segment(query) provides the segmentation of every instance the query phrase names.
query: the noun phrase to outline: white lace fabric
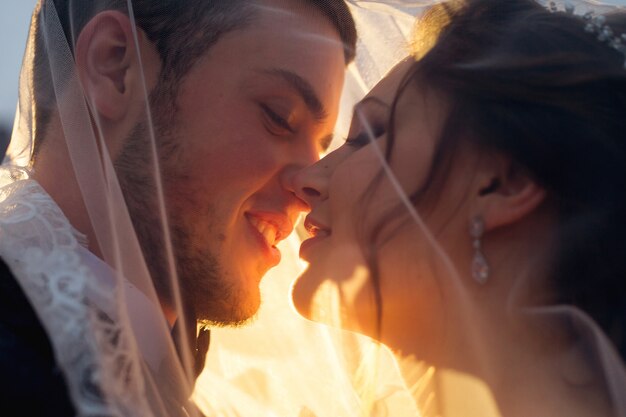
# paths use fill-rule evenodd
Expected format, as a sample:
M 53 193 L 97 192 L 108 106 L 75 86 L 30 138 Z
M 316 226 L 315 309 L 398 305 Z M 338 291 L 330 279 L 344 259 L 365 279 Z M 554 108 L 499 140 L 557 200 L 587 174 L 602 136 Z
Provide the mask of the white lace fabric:
M 109 311 L 121 311 L 116 294 L 99 285 L 93 273 L 82 261 L 80 235 L 72 226 L 57 205 L 34 180 L 28 178 L 28 172 L 9 168 L 2 168 L 3 182 L 0 191 L 0 256 L 7 264 L 35 310 L 50 340 L 57 361 L 64 374 L 78 416 L 152 416 L 146 400 L 140 360 L 129 345 L 130 338 L 125 327 L 105 313 L 97 303 L 92 302 L 88 294 L 97 294 L 100 303 L 107 302 Z M 116 388 L 115 392 L 102 390 L 103 385 Z M 8 177 L 13 177 L 14 181 L 7 182 Z

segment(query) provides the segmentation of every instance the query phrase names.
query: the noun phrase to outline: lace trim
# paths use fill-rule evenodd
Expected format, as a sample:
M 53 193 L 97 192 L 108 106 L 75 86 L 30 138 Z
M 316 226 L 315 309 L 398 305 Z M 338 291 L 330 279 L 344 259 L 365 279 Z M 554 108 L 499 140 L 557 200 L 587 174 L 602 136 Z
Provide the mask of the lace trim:
M 88 299 L 86 294 L 97 294 L 112 306 L 116 306 L 116 294 L 99 289 L 91 271 L 83 264 L 77 250 L 79 243 L 77 233 L 54 202 L 34 180 L 25 179 L 27 172 L 18 177 L 13 171 L 8 175 L 17 181 L 0 188 L 0 255 L 10 267 L 20 285 L 31 302 L 51 341 L 57 362 L 64 373 L 76 412 L 81 416 L 152 416 L 146 400 L 140 362 L 132 345 L 127 329 L 114 321 Z

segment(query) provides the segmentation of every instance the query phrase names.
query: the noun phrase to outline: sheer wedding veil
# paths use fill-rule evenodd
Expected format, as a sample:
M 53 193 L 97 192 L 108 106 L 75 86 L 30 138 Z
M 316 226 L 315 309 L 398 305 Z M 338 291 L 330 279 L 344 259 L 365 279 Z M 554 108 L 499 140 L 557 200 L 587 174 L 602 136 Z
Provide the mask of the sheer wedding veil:
M 184 73 L 204 51 L 198 42 L 211 42 L 211 34 L 183 30 L 203 18 L 203 6 L 189 6 L 184 2 L 41 0 L 35 10 L 20 79 L 19 103 L 13 135 L 2 172 L 4 212 L 10 214 L 11 227 L 5 225 L 3 255 L 39 266 L 22 272 L 31 284 L 18 277 L 49 335 L 78 415 L 150 416 L 197 415 L 196 408 L 185 404 L 194 389 L 196 372 L 202 368 L 195 355 L 208 340 L 196 340 L 195 314 L 182 301 L 185 295 L 179 281 L 172 226 L 169 222 L 163 163 L 164 153 L 173 151 L 160 146 L 159 135 L 167 131 L 177 86 L 176 70 Z M 475 391 L 452 371 L 445 377 L 437 377 L 438 367 L 419 358 L 399 367 L 389 350 L 358 334 L 340 330 L 342 317 L 337 292 L 327 285 L 315 317 L 336 326 L 326 326 L 304 320 L 295 313 L 288 299 L 291 283 L 304 267 L 297 258 L 298 233 L 281 244 L 284 261 L 263 280 L 263 304 L 255 322 L 240 328 L 212 329 L 211 348 L 192 399 L 205 415 L 348 415 L 486 415 L 494 409 L 490 402 L 492 386 Z M 133 61 L 137 67 L 133 109 L 138 123 L 129 130 L 135 140 L 134 159 L 122 165 L 116 158 L 120 144 L 110 140 L 109 118 L 117 109 L 103 113 L 84 85 L 94 86 L 76 70 L 75 57 L 83 31 L 104 30 L 88 25 L 91 16 L 111 9 L 128 17 Z M 348 1 L 359 35 L 355 62 L 348 67 L 337 131 L 347 133 L 353 106 L 397 63 L 409 53 L 415 19 L 432 1 Z M 431 230 L 394 171 L 383 151 L 376 146 L 381 180 L 394 192 L 387 196 L 398 209 L 404 228 L 426 243 L 448 304 L 456 306 L 455 317 L 464 320 L 466 351 L 476 359 L 476 368 L 468 374 L 490 375 L 493 366 L 491 339 L 485 339 L 474 286 L 453 264 L 436 231 Z M 511 302 L 512 317 L 532 317 L 534 322 L 560 322 L 575 330 L 578 342 L 574 351 L 555 349 L 553 360 L 568 366 L 570 354 L 588 357 L 594 386 L 601 386 L 617 416 L 626 416 L 626 386 L 623 362 L 613 344 L 593 318 L 574 305 L 558 304 L 537 307 L 517 306 L 515 291 L 526 284 L 520 280 L 505 298 Z M 28 180 L 43 137 L 67 151 L 68 166 L 62 167 L 69 187 L 78 190 L 92 242 L 59 216 L 60 208 L 43 200 Z M 98 255 L 110 268 L 114 283 L 94 276 L 76 256 L 82 244 L 97 248 Z M 156 90 L 148 68 L 156 58 L 145 47 L 151 45 L 171 53 Z M 225 33 L 237 25 L 229 20 L 235 6 L 227 6 L 207 19 L 207 25 L 219 25 Z M 137 214 L 128 204 L 128 191 L 135 192 L 146 221 L 137 226 Z M 150 234 L 151 257 L 146 258 L 138 234 Z M 169 314 L 164 314 L 157 293 L 168 293 Z M 374 129 L 358 111 L 355 117 L 373 137 Z M 289 19 L 289 12 L 272 9 L 278 22 Z M 401 277 L 410 293 L 414 276 Z M 607 11 L 602 6 L 580 2 L 578 6 Z M 162 16 L 178 16 L 182 23 L 176 26 Z M 479 69 L 488 63 L 477 61 L 464 63 Z M 36 214 L 35 205 L 45 205 L 47 212 Z M 67 340 L 83 340 L 79 346 L 67 346 Z M 50 128 L 60 133 L 53 138 L 45 137 Z M 34 243 L 40 251 L 26 250 Z M 276 31 L 284 30 L 284 25 L 276 24 Z M 16 192 L 23 200 L 12 200 Z M 383 306 L 393 301 L 382 299 Z

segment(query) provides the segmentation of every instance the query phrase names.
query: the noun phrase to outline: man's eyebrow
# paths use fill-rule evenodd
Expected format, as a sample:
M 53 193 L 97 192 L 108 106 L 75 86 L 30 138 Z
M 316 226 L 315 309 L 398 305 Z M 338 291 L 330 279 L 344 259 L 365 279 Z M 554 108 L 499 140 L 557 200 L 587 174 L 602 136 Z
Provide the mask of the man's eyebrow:
M 299 94 L 307 107 L 317 121 L 322 121 L 328 117 L 328 114 L 317 94 L 309 82 L 297 74 L 291 71 L 282 69 L 270 69 L 261 71 L 263 73 L 271 76 L 280 78 Z

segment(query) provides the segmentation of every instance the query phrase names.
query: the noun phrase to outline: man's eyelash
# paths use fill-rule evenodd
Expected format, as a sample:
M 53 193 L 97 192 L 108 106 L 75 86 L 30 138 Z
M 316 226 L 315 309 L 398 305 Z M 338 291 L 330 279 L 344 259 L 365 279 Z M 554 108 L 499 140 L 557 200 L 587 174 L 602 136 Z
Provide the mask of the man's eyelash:
M 294 130 L 286 120 L 275 112 L 268 106 L 264 104 L 261 104 L 261 107 L 266 114 L 274 124 L 281 128 L 286 130 L 294 134 Z

